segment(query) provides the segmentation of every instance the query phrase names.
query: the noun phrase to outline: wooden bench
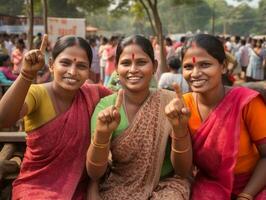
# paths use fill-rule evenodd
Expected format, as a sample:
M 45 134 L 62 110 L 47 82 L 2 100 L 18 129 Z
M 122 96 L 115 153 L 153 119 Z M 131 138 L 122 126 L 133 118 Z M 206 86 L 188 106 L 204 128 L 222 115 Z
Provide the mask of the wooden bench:
M 26 133 L 24 132 L 0 132 L 0 142 L 25 142 L 26 140 Z

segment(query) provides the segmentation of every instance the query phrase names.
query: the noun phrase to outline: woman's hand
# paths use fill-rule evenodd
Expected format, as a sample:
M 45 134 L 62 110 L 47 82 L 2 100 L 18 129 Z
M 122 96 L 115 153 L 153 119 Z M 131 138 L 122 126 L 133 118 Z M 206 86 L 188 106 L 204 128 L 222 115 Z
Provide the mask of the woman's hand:
M 169 121 L 173 127 L 174 131 L 175 132 L 177 131 L 174 130 L 179 130 L 178 129 L 187 127 L 188 121 L 190 116 L 190 112 L 189 108 L 186 107 L 184 102 L 183 100 L 182 93 L 179 86 L 177 84 L 173 84 L 173 87 L 176 93 L 176 98 L 173 99 L 165 108 L 165 113 Z
M 23 59 L 23 63 L 21 73 L 28 78 L 34 79 L 38 71 L 44 66 L 45 62 L 44 56 L 45 50 L 47 46 L 48 42 L 48 38 L 47 34 L 45 34 L 42 39 L 42 43 L 41 44 L 40 49 L 31 50 L 25 54 L 24 58 Z
M 109 140 L 110 137 L 113 131 L 116 130 L 120 122 L 120 118 L 121 118 L 119 111 L 121 107 L 123 100 L 123 90 L 119 90 L 118 93 L 116 100 L 115 105 L 108 107 L 100 112 L 99 112 L 96 124 L 96 128 L 95 130 L 97 134 L 97 138 L 99 137 L 104 138 L 105 141 Z

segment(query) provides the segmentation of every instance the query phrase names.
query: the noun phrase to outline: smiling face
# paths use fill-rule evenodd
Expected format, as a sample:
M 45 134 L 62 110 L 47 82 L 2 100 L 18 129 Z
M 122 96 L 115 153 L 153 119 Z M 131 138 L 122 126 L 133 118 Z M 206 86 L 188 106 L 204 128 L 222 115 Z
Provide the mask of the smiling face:
M 186 80 L 189 84 L 193 92 L 195 92 L 204 93 L 218 88 L 221 86 L 222 82 L 221 76 L 225 69 L 224 65 L 219 63 L 218 60 L 213 57 L 204 49 L 197 46 L 193 47 L 190 47 L 186 52 L 183 59 L 183 75 Z
M 117 71 L 119 75 L 120 82 L 124 89 L 129 90 L 132 92 L 138 92 L 146 90 L 149 90 L 149 84 L 156 69 L 156 63 L 154 64 L 151 59 L 142 49 L 139 45 L 135 44 L 130 44 L 123 49 L 123 51 L 120 56 L 117 65 Z
M 68 47 L 63 50 L 50 65 L 50 70 L 51 72 L 54 76 L 54 83 L 62 88 L 66 90 L 72 90 L 70 91 L 78 90 L 89 77 L 89 60 L 85 50 L 80 47 L 81 46 L 76 45 L 74 46 Z

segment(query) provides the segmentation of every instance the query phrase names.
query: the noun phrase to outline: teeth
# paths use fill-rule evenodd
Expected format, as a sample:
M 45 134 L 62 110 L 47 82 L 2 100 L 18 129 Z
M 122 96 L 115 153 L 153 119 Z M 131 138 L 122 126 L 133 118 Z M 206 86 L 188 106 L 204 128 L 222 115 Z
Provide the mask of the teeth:
M 77 81 L 77 80 L 70 78 L 63 78 L 70 83 L 76 83 Z
M 192 86 L 194 86 L 198 87 L 203 85 L 206 81 L 207 80 L 193 80 L 192 82 L 191 80 Z
M 127 79 L 132 80 L 140 80 L 140 78 L 138 77 L 130 77 Z

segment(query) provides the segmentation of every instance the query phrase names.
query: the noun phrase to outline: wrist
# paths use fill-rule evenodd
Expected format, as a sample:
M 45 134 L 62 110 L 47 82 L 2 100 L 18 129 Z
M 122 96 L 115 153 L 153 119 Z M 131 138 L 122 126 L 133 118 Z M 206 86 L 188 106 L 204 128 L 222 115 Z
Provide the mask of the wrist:
M 24 71 L 25 70 L 21 70 L 20 74 L 23 79 L 31 82 L 35 79 L 35 75 L 32 74 Z
M 251 195 L 247 193 L 241 192 L 242 193 L 238 194 L 238 197 L 244 198 L 248 200 L 253 200 L 253 196 L 251 196 Z
M 93 139 L 96 143 L 103 144 L 109 143 L 111 139 L 112 135 L 113 134 L 110 134 L 102 133 L 96 130 L 94 134 L 94 138 Z

